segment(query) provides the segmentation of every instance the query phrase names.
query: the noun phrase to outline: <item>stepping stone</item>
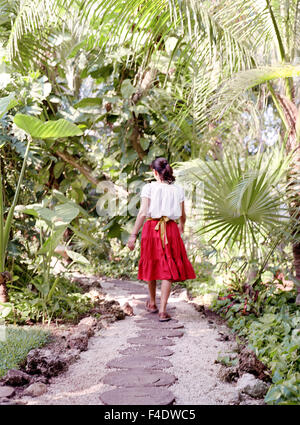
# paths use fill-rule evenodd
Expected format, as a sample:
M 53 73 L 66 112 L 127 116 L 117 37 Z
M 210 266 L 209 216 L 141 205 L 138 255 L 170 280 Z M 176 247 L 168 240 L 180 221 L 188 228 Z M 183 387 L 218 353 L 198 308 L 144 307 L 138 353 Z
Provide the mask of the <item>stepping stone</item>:
M 105 405 L 168 405 L 172 404 L 175 400 L 174 394 L 170 391 L 164 388 L 156 387 L 151 387 L 145 388 L 136 387 L 132 388 L 127 388 L 125 392 L 123 388 L 121 388 L 105 392 L 100 395 L 100 398 Z
M 142 324 L 149 323 L 149 319 L 137 319 L 136 318 L 135 323 L 139 324 Z M 164 325 L 168 323 L 170 324 L 170 323 L 174 324 L 176 323 L 177 325 L 178 321 L 179 320 L 171 318 L 173 319 L 169 320 L 171 321 L 165 322 L 159 322 L 161 326 L 163 323 Z M 158 316 L 156 316 L 157 322 L 158 320 Z
M 151 320 L 152 321 L 146 321 L 138 323 L 136 322 L 138 327 L 145 329 L 158 329 L 156 330 L 165 329 L 179 329 L 184 328 L 184 325 L 183 325 L 179 323 L 173 323 L 172 321 L 164 322 L 159 322 L 157 323 Z
M 145 387 L 152 386 L 156 387 L 163 386 L 169 386 L 176 382 L 176 376 L 164 372 L 137 370 L 133 373 L 130 371 L 118 371 L 109 373 L 102 378 L 102 383 L 110 385 L 120 387 L 124 387 L 128 388 L 133 387 Z
M 160 338 L 150 338 L 142 336 L 138 336 L 140 337 L 134 337 L 126 339 L 128 343 L 132 344 L 136 344 L 149 346 L 149 345 L 154 347 L 155 346 L 159 347 L 164 346 L 170 346 L 175 345 L 173 341 L 170 339 L 164 338 L 166 339 Z
M 147 290 L 140 288 L 136 288 L 138 289 L 128 289 L 128 293 L 134 295 L 134 294 L 138 294 L 147 295 L 148 291 L 147 293 Z
M 135 345 L 135 346 L 124 349 L 119 351 L 120 354 L 129 355 L 140 355 L 145 356 L 162 357 L 171 356 L 174 352 L 166 348 L 157 346 L 139 346 Z
M 164 338 L 169 337 L 173 338 L 174 337 L 182 337 L 184 333 L 183 332 L 183 331 L 176 329 L 170 329 L 164 328 L 166 329 L 153 329 L 145 330 L 142 332 L 138 333 L 138 336 L 145 336 L 145 334 L 149 335 L 147 337 L 151 339 L 152 339 L 152 337 Z
M 133 283 L 129 281 L 125 281 L 113 279 L 105 281 L 112 284 L 116 287 L 118 287 L 125 290 L 129 290 L 133 291 L 137 290 L 137 291 L 141 289 L 145 291 L 145 288 L 144 288 L 140 285 Z
M 173 365 L 167 360 L 159 358 L 155 358 L 148 356 L 142 356 L 136 355 L 134 356 L 127 356 L 122 358 L 118 358 L 114 359 L 107 363 L 107 368 L 130 369 L 162 369 L 167 368 Z
M 141 319 L 148 320 L 148 319 L 157 321 L 158 323 L 158 317 L 158 313 L 151 313 L 147 312 L 143 305 L 142 313 L 139 314 L 139 317 L 141 317 Z M 172 315 L 174 314 L 174 311 L 169 309 L 167 309 L 167 313 L 168 313 Z M 165 322 L 159 322 L 160 323 L 167 323 Z M 137 305 L 136 307 L 138 307 Z M 174 309 L 175 311 L 175 308 Z

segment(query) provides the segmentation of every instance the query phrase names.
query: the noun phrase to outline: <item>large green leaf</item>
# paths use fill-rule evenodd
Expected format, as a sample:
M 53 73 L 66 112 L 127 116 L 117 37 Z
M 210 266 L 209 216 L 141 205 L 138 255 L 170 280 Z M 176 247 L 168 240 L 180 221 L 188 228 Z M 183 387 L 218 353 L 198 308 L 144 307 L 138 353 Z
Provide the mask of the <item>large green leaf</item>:
M 82 264 L 89 265 L 90 263 L 87 258 L 86 258 L 81 254 L 71 250 L 67 249 L 66 248 L 66 252 L 71 259 L 75 262 L 81 263 Z
M 128 79 L 125 79 L 122 84 L 121 87 L 121 92 L 124 99 L 128 98 L 134 94 L 136 90 L 131 83 L 132 82 Z
M 8 96 L 4 97 L 0 99 L 0 120 L 6 112 L 14 107 L 17 103 L 16 98 L 15 100 L 15 96 L 13 93 Z
M 73 226 L 69 226 L 72 231 L 83 240 L 95 246 L 97 246 L 99 245 L 99 241 L 98 241 L 92 237 L 87 233 L 84 233 Z
M 53 195 L 61 202 L 65 204 L 69 204 L 72 207 L 76 207 L 84 216 L 88 217 L 89 215 L 87 211 L 75 202 L 67 197 L 57 190 L 54 189 L 53 191 Z
M 250 89 L 273 80 L 285 79 L 293 77 L 300 77 L 300 65 L 280 64 L 281 65 L 266 66 L 248 70 L 244 70 L 232 75 L 227 81 L 223 81 L 217 88 L 216 92 L 212 98 L 212 106 L 210 111 L 211 115 L 210 119 L 212 120 L 220 117 L 226 111 L 230 109 L 234 103 L 245 92 Z M 200 118 L 204 114 L 208 115 L 208 111 L 201 111 L 196 107 Z
M 94 107 L 98 107 L 102 105 L 102 100 L 103 99 L 95 97 L 97 98 L 85 98 L 74 104 L 74 106 L 76 109 L 81 108 Z
M 55 224 L 55 225 L 59 225 L 68 224 L 75 218 L 77 217 L 79 213 L 79 209 L 75 206 L 68 203 L 64 204 L 62 204 L 57 206 L 54 208 L 55 216 L 54 220 Z
M 66 226 L 61 226 L 60 228 L 53 232 L 51 236 L 46 240 L 40 249 L 37 253 L 37 254 L 42 255 L 48 254 L 53 255 L 53 253 L 55 249 L 60 242 L 64 232 L 66 228 Z
M 79 136 L 83 134 L 82 130 L 74 124 L 66 120 L 62 119 L 55 121 L 51 121 L 43 122 L 39 119 L 35 117 L 23 114 L 17 114 L 14 118 L 14 122 L 18 127 L 22 129 L 27 133 L 33 138 L 42 139 L 46 139 L 51 138 L 55 139 L 75 136 Z
M 76 218 L 79 213 L 79 208 L 77 208 L 75 203 L 73 204 L 71 202 L 59 205 L 58 205 L 53 209 L 46 208 L 39 204 L 35 204 L 29 205 L 25 207 L 18 207 L 17 210 L 29 215 L 37 216 L 44 220 L 50 226 L 58 227 L 63 226 L 67 226 L 75 218 Z
M 1 303 L 0 301 L 0 318 L 3 319 L 10 314 L 13 309 L 13 304 L 9 303 Z

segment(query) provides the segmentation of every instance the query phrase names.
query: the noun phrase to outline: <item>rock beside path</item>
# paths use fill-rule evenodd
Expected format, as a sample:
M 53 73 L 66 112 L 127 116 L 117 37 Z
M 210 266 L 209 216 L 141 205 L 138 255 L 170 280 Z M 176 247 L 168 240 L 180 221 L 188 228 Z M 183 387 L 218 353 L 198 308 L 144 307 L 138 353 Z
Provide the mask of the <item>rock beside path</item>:
M 239 370 L 241 375 L 245 373 L 255 375 L 258 379 L 269 380 L 270 380 L 269 373 L 268 375 L 267 367 L 258 359 L 257 358 L 253 352 L 245 347 L 244 347 L 239 354 Z
M 240 394 L 244 393 L 254 398 L 262 398 L 267 393 L 269 386 L 269 385 L 262 381 L 254 377 L 253 375 L 246 373 L 237 381 L 237 388 Z
M 125 315 L 130 317 L 135 315 L 134 312 L 133 308 L 127 301 L 122 307 L 123 312 L 124 310 Z
M 88 341 L 89 337 L 87 333 L 88 332 L 80 331 L 82 332 L 77 332 L 73 334 L 70 335 L 67 339 L 67 348 L 72 349 L 77 349 L 80 351 L 86 351 L 88 348 Z
M 68 365 L 65 360 L 61 355 L 54 353 L 48 349 L 35 349 L 30 351 L 27 357 L 25 368 L 26 372 L 33 374 L 38 374 L 46 376 L 47 378 L 55 376 L 64 371 L 68 369 Z
M 2 380 L 3 385 L 14 386 L 22 386 L 27 384 L 30 383 L 31 379 L 32 379 L 31 376 L 24 372 L 20 370 L 15 369 L 11 369 Z
M 32 397 L 36 397 L 40 396 L 46 392 L 47 390 L 47 385 L 43 383 L 39 382 L 36 382 L 31 385 L 24 390 L 23 395 L 31 396 Z
M 237 367 L 222 367 L 218 373 L 218 375 L 217 375 L 220 380 L 224 382 L 230 382 L 228 383 L 235 381 L 236 379 L 239 375 Z

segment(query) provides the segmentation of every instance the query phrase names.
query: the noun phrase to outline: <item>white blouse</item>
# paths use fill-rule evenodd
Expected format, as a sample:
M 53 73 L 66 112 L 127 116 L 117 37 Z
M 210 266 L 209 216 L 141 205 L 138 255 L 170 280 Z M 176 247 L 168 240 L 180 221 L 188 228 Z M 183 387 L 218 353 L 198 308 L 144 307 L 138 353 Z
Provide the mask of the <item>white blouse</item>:
M 172 184 L 156 182 L 152 182 L 144 185 L 141 191 L 141 197 L 145 197 L 150 199 L 150 205 L 147 213 L 147 217 L 158 218 L 166 216 L 173 220 L 178 219 L 182 214 L 181 202 L 183 202 L 185 197 L 184 193 L 184 189 L 180 186 L 176 184 L 172 183 Z

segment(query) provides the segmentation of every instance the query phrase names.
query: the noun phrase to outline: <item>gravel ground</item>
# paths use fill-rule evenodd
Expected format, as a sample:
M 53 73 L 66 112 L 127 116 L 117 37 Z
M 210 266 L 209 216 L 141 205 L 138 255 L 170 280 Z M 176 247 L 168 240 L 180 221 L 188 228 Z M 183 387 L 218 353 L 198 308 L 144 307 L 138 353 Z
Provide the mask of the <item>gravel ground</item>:
M 226 341 L 218 341 L 219 335 L 217 329 L 210 325 L 205 317 L 201 316 L 192 305 L 180 300 L 174 300 L 173 303 L 176 307 L 176 317 L 180 322 L 184 324 L 185 332 L 183 337 L 179 338 L 171 360 L 173 368 L 168 369 L 168 372 L 173 373 L 177 376 L 178 380 L 171 388 L 176 397 L 176 404 L 181 405 L 189 404 L 192 405 L 222 405 L 232 404 L 237 396 L 237 391 L 234 384 L 224 383 L 216 377 L 222 365 L 214 363 L 220 353 L 223 356 L 226 351 L 231 352 L 231 343 Z
M 173 367 L 166 370 L 166 372 L 173 374 L 179 379 L 169 389 L 176 395 L 176 405 L 223 405 L 234 404 L 238 394 L 234 384 L 226 383 L 219 380 L 217 375 L 222 365 L 214 363 L 219 354 L 224 354 L 231 351 L 231 341 L 220 341 L 218 329 L 212 324 L 191 305 L 180 296 L 172 296 L 169 301 L 169 306 L 177 306 L 174 315 L 184 326 L 184 336 L 180 338 L 174 338 L 176 345 L 170 347 L 174 353 L 170 358 Z M 31 405 L 83 405 L 102 404 L 99 395 L 105 391 L 115 388 L 101 383 L 101 378 L 110 371 L 105 366 L 110 360 L 121 356 L 117 351 L 129 346 L 127 339 L 135 336 L 139 330 L 135 323 L 139 308 L 143 308 L 143 304 L 138 308 L 134 307 L 135 317 L 128 317 L 124 320 L 118 321 L 99 331 L 89 341 L 88 351 L 82 352 L 78 361 L 70 366 L 68 371 L 52 379 L 47 392 L 38 398 L 24 397 L 20 400 Z M 102 286 L 110 297 L 119 301 L 122 306 L 127 300 L 130 304 L 133 298 L 137 299 L 146 297 L 140 290 L 138 295 L 130 293 L 126 290 L 121 290 L 115 282 L 103 282 Z M 242 404 L 261 404 L 256 401 L 250 401 Z

